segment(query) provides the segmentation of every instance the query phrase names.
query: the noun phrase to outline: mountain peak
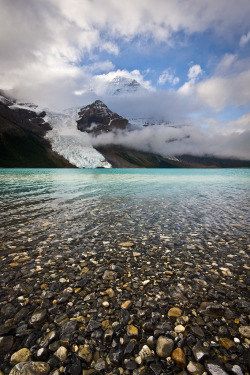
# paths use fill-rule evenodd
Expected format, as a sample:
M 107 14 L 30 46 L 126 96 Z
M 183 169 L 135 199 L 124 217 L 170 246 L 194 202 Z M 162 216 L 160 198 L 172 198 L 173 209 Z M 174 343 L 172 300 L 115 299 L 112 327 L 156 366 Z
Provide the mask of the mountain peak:
M 125 129 L 128 123 L 128 120 L 111 111 L 101 100 L 96 100 L 95 102 L 80 109 L 79 113 L 78 111 L 79 118 L 77 122 L 77 127 L 80 131 L 84 131 L 90 133 L 94 133 L 95 135 L 99 134 L 103 132 L 109 132 L 115 129 Z

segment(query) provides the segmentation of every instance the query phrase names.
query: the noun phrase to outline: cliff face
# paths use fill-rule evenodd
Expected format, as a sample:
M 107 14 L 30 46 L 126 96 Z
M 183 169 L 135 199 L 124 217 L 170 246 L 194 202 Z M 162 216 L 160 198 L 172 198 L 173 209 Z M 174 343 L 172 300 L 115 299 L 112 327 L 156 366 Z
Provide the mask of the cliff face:
M 46 122 L 44 120 L 46 113 L 42 112 L 38 114 L 34 111 L 20 108 L 11 109 L 5 104 L 0 102 L 0 167 L 10 167 L 39 168 L 72 167 L 72 165 L 66 160 L 52 151 L 49 141 L 45 140 L 43 137 L 47 131 L 51 129 L 50 125 Z
M 104 132 L 108 132 L 113 131 L 117 129 L 125 129 L 128 124 L 128 120 L 117 114 L 112 112 L 102 101 L 98 100 L 91 104 L 83 108 L 78 112 L 79 118 L 77 122 L 77 128 L 81 131 L 83 131 L 97 135 Z

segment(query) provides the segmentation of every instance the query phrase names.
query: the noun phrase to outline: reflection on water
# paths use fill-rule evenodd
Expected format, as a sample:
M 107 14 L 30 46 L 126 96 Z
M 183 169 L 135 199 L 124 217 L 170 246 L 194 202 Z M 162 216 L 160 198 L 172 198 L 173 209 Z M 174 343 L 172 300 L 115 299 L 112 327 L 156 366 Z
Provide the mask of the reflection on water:
M 141 237 L 156 243 L 159 238 L 168 237 L 173 241 L 185 242 L 185 238 L 191 235 L 197 238 L 197 241 L 212 241 L 227 235 L 247 239 L 249 227 L 249 190 L 250 174 L 249 170 L 151 170 L 137 169 L 133 170 L 115 169 L 108 170 L 98 169 L 91 170 L 67 169 L 1 169 L 0 174 L 0 195 L 1 249 L 25 247 L 30 248 L 39 246 L 45 242 L 49 245 L 62 244 L 74 241 L 80 243 L 81 239 L 96 233 L 106 233 L 108 237 L 114 236 Z

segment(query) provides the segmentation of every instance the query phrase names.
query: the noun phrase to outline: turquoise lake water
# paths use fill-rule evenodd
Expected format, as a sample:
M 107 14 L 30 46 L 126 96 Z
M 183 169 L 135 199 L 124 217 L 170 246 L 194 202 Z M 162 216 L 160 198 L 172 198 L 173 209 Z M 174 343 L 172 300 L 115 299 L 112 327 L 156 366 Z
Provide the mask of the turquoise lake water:
M 0 222 L 1 248 L 5 250 L 29 248 L 43 246 L 65 246 L 69 244 L 80 244 L 82 240 L 87 238 L 91 241 L 92 236 L 99 236 L 105 241 L 115 237 L 119 240 L 139 239 L 145 243 L 149 241 L 156 245 L 164 238 L 171 243 L 185 243 L 191 236 L 196 243 L 215 242 L 221 240 L 229 241 L 228 237 L 234 240 L 247 241 L 249 237 L 250 207 L 249 191 L 250 185 L 250 170 L 246 169 L 0 169 Z

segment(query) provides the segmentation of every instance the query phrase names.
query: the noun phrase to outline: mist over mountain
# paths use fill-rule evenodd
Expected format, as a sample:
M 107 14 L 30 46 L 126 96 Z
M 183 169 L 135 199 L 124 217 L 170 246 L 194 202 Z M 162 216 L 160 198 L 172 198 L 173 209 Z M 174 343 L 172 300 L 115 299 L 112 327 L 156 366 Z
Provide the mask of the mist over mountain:
M 127 106 L 129 102 L 133 103 L 133 99 L 140 97 L 141 100 L 154 94 L 134 80 L 122 77 L 107 82 L 102 86 L 103 94 L 109 101 L 123 105 L 123 112 L 129 114 L 134 113 L 134 117 L 124 117 L 114 112 L 104 103 L 99 99 L 90 104 L 57 112 L 42 108 L 34 104 L 20 102 L 2 95 L 0 99 L 1 103 L 1 133 L 3 138 L 13 133 L 13 125 L 7 126 L 4 118 L 6 111 L 15 117 L 15 132 L 19 134 L 22 130 L 22 137 L 32 137 L 41 145 L 59 157 L 60 161 L 58 166 L 67 166 L 66 159 L 72 165 L 82 168 L 90 168 L 118 166 L 123 167 L 153 167 L 228 166 L 232 165 L 247 166 L 250 158 L 249 146 L 250 132 L 224 134 L 217 130 L 212 132 L 208 129 L 204 129 L 184 122 L 170 122 L 162 112 L 148 115 L 146 109 L 142 115 L 142 108 L 137 108 L 138 117 L 133 107 Z M 233 163 L 233 159 L 246 160 L 246 162 Z M 5 160 L 8 152 L 12 153 L 10 146 L 5 152 Z M 34 145 L 25 147 L 34 152 Z M 21 139 L 18 147 L 20 155 Z M 7 165 L 6 160 L 2 165 Z M 229 161 L 223 162 L 223 158 Z M 135 101 L 134 106 L 139 102 Z M 19 126 L 19 133 L 16 126 Z

